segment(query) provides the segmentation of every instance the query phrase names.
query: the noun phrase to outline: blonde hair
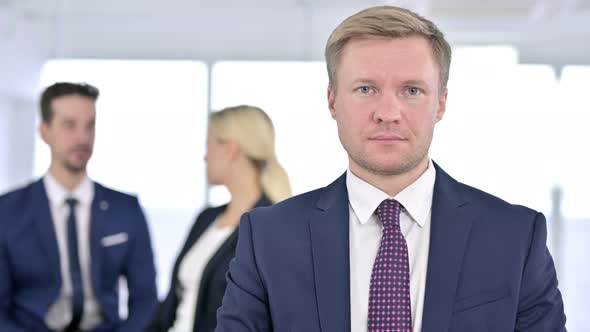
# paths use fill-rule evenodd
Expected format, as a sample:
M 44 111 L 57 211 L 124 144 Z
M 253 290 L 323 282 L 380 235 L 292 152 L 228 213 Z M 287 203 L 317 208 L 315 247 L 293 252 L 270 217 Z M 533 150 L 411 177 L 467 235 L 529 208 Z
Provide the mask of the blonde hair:
M 260 172 L 262 189 L 267 198 L 274 204 L 291 196 L 291 189 L 287 173 L 277 161 L 275 151 L 275 133 L 271 119 L 262 109 L 247 105 L 226 108 L 220 111 L 212 113 L 209 118 L 209 125 L 216 138 L 223 140 L 232 140 L 236 141 L 244 153 L 253 163 Z
M 378 6 L 363 10 L 347 18 L 337 26 L 328 39 L 325 50 L 325 55 L 330 85 L 334 90 L 336 78 L 336 68 L 339 62 L 342 50 L 351 39 L 375 38 L 403 38 L 417 35 L 425 37 L 430 43 L 435 60 L 439 66 L 441 91 L 445 90 L 448 82 L 451 59 L 451 47 L 435 24 L 413 12 L 405 9 L 393 6 Z

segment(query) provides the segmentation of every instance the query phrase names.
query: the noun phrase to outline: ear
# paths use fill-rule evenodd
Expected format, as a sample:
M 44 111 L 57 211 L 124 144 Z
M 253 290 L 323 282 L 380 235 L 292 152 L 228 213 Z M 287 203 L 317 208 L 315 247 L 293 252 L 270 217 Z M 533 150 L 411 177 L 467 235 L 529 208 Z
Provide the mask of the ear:
M 448 90 L 445 88 L 444 92 L 439 96 L 438 105 L 438 109 L 436 115 L 436 122 L 439 122 L 443 117 L 446 111 L 446 106 Z
M 334 104 L 335 104 L 336 93 L 334 88 L 330 85 L 329 87 L 328 85 L 327 94 L 328 104 L 331 115 L 333 119 L 336 119 L 336 112 Z
M 224 145 L 225 145 L 227 155 L 230 160 L 234 160 L 238 158 L 238 157 L 242 152 L 240 145 L 235 140 L 231 139 L 226 141 Z
M 45 143 L 49 145 L 49 123 L 48 125 L 45 121 L 41 121 L 41 123 L 39 127 L 39 133 L 42 139 Z

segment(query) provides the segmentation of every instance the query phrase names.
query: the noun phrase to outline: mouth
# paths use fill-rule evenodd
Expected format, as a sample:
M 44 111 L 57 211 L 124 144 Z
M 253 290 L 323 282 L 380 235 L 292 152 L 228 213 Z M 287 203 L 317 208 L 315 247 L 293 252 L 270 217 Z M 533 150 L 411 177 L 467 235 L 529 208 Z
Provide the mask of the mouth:
M 370 136 L 369 139 L 371 141 L 384 142 L 393 142 L 403 141 L 407 140 L 403 137 L 399 135 L 391 134 L 378 134 L 376 135 Z
M 89 156 L 91 152 L 88 150 L 74 150 L 73 152 L 72 150 L 72 155 L 73 155 L 80 158 L 85 158 Z

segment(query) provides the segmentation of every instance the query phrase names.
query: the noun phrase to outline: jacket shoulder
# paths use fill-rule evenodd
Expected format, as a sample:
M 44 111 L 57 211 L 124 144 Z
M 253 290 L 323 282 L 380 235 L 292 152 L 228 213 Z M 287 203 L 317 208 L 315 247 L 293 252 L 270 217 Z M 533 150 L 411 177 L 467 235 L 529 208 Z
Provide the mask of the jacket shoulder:
M 16 209 L 21 211 L 26 205 L 30 203 L 32 195 L 33 187 L 35 185 L 40 185 L 36 182 L 33 182 L 26 185 L 0 195 L 0 216 L 7 215 L 5 214 Z
M 138 200 L 137 195 L 123 192 L 122 191 L 116 190 L 101 184 L 97 182 L 94 182 L 95 186 L 95 195 L 98 193 L 103 195 L 113 200 L 132 201 L 136 201 Z
M 525 206 L 517 204 L 513 204 L 505 200 L 474 187 L 461 183 L 458 184 L 462 186 L 466 196 L 469 197 L 470 202 L 479 208 L 499 216 L 511 217 L 519 219 L 524 218 L 530 219 L 535 217 L 540 212 Z
M 322 192 L 325 188 L 321 188 L 312 191 L 297 195 L 271 206 L 255 208 L 249 212 L 250 218 L 254 222 L 261 227 L 267 227 L 263 224 L 269 224 L 276 225 L 273 227 L 279 227 L 293 223 L 299 223 L 303 219 L 307 219 L 312 211 L 314 210 L 317 203 Z

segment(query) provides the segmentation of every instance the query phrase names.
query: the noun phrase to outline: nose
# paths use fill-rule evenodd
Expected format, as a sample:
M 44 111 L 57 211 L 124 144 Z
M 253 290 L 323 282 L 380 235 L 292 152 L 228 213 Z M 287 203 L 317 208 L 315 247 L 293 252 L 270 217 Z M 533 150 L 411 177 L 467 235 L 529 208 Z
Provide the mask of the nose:
M 78 144 L 90 144 L 93 142 L 94 138 L 94 128 L 86 128 L 82 127 L 77 130 L 76 135 L 76 140 Z
M 393 93 L 384 93 L 377 106 L 373 115 L 374 121 L 379 123 L 384 122 L 388 123 L 395 122 L 399 122 L 402 116 L 403 106 L 398 96 Z

